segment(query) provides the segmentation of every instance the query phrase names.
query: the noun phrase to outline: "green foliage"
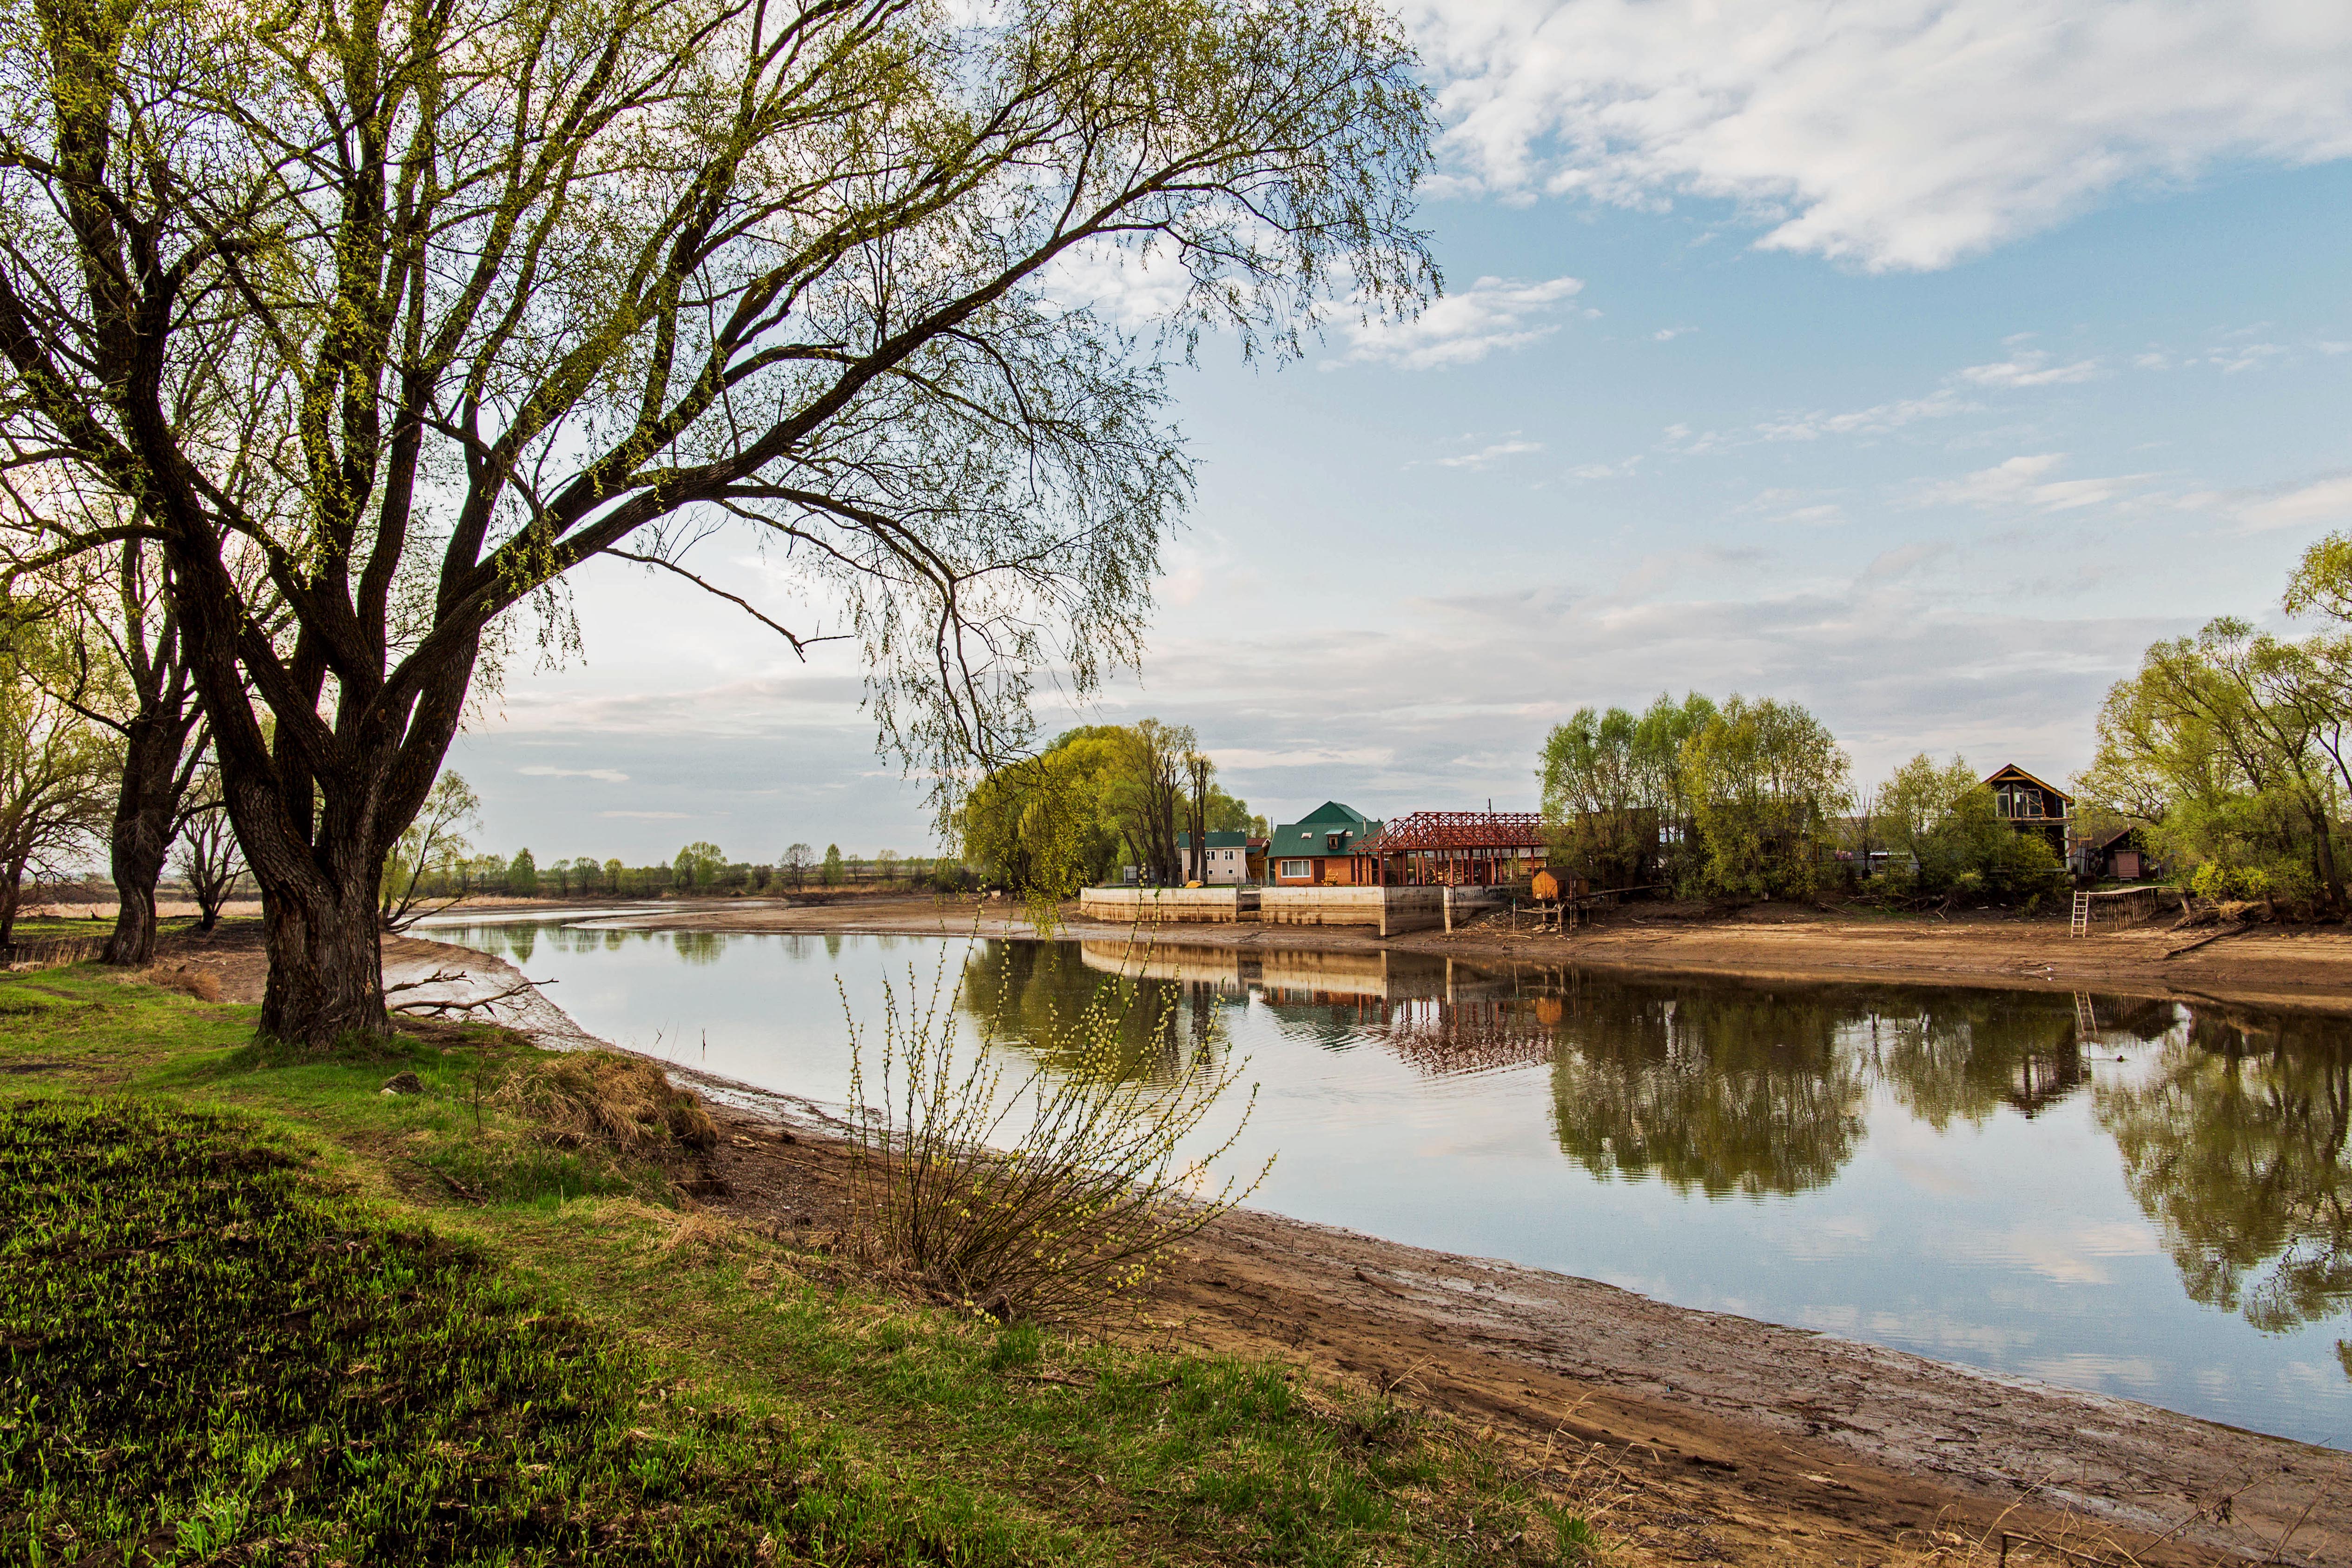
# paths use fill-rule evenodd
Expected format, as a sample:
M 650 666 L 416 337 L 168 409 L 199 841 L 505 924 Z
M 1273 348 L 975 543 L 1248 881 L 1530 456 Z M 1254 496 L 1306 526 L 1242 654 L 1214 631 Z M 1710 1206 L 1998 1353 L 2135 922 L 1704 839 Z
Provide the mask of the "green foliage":
M 2101 709 L 2094 763 L 2075 783 L 2084 807 L 2140 826 L 2152 849 L 2190 879 L 2218 889 L 2256 888 L 2292 905 L 2343 906 L 2342 821 L 2352 784 L 2352 638 L 2338 631 L 2292 640 L 2257 632 L 2244 622 L 2221 617 L 2190 637 L 2158 643 L 2147 649 L 2137 674 L 2111 689 Z M 2336 605 L 2330 541 L 2314 546 L 2288 593 L 2288 602 L 2314 614 Z
M 1801 706 L 1766 699 L 1751 702 L 1736 693 L 1685 742 L 1681 753 L 1682 786 L 1688 797 L 1705 853 L 1705 885 L 1710 892 L 1738 896 L 1808 896 L 1818 888 L 1832 816 L 1849 801 L 1847 759 L 1826 729 Z
M 992 880 L 1028 897 L 1043 917 L 1055 901 L 1111 879 L 1122 863 L 1142 866 L 1149 881 L 1178 882 L 1188 875 L 1175 841 L 1191 831 L 1194 806 L 1204 807 L 1204 831 L 1265 834 L 1265 821 L 1214 781 L 1214 764 L 1200 752 L 1192 731 L 1148 719 L 1131 726 L 1084 726 L 1066 731 L 1037 756 L 991 772 L 968 795 L 955 818 L 964 858 Z M 1204 797 L 1196 800 L 1184 775 L 1187 763 L 1197 766 L 1207 784 Z
M 1708 699 L 1691 692 L 1679 705 L 1663 693 L 1642 716 L 1621 708 L 1580 710 L 1549 735 L 1541 757 L 1543 811 L 1551 830 L 1553 863 L 1587 876 L 1596 887 L 1627 887 L 1650 881 L 1654 868 L 1668 883 L 1696 879 L 1696 823 L 1685 782 L 1683 754 L 1689 739 L 1715 719 L 1717 710 Z
M 681 847 L 673 862 L 672 872 L 675 886 L 679 891 L 706 892 L 714 891 L 724 877 L 728 864 L 723 852 L 717 845 L 705 841 L 697 841 Z
M 167 1110 L 146 1102 L 62 1100 L 0 1110 L 0 1320 L 10 1374 L 0 1389 L 0 1510 L 17 1553 L 166 1551 L 190 1560 L 305 1561 L 330 1556 L 443 1564 L 518 1556 L 561 1562 L 730 1564 L 749 1561 L 768 1542 L 824 1543 L 845 1510 L 840 1476 L 777 1484 L 826 1468 L 826 1443 L 778 1423 L 646 1415 L 650 1388 L 642 1357 L 557 1304 L 511 1285 L 472 1247 L 388 1223 L 320 1190 L 283 1146 L 237 1120 Z M 914 1546 L 921 1533 L 902 1519 L 898 1538 L 856 1544 Z
M 846 875 L 842 855 L 837 844 L 827 844 L 820 871 L 820 880 L 824 887 L 838 887 L 845 883 Z
M 526 847 L 520 849 L 508 866 L 507 883 L 509 893 L 520 897 L 533 897 L 539 892 L 540 882 L 536 861 L 531 851 Z
M 1932 895 L 2032 901 L 2059 895 L 2069 883 L 2065 865 L 2039 832 L 2022 831 L 2000 816 L 1994 795 L 1960 755 L 1941 768 L 1922 752 L 1899 767 L 1875 795 L 1872 829 L 1880 845 L 1890 852 L 1890 864 L 1882 876 L 1883 890 L 1904 896 Z

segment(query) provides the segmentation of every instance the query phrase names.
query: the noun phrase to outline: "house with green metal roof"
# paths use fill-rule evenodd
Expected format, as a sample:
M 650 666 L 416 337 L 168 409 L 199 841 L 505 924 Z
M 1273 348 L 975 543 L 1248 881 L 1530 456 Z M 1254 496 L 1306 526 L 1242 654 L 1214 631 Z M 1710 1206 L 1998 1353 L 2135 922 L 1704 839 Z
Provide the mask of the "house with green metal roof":
M 1328 801 L 1299 820 L 1275 827 L 1267 847 L 1268 881 L 1276 886 L 1346 885 L 1376 879 L 1377 871 L 1359 863 L 1360 846 L 1381 832 L 1381 822 L 1367 818 L 1341 802 Z

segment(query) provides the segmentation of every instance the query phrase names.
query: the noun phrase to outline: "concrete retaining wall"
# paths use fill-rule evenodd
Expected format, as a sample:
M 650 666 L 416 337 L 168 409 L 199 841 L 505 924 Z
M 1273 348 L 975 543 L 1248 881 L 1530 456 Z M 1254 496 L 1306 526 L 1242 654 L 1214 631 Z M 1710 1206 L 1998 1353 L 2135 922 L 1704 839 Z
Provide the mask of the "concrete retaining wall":
M 1258 888 L 1142 889 L 1100 888 L 1082 889 L 1079 907 L 1084 917 L 1122 926 L 1161 922 L 1219 923 L 1256 921 L 1270 924 L 1367 928 L 1385 936 L 1439 927 L 1449 931 L 1474 913 L 1501 905 L 1503 895 L 1500 889 L 1481 888 L 1402 887 L 1271 887 Z
M 1228 886 L 1183 889 L 1091 888 L 1080 891 L 1080 910 L 1085 917 L 1118 924 L 1169 922 L 1230 923 L 1255 916 L 1258 889 Z

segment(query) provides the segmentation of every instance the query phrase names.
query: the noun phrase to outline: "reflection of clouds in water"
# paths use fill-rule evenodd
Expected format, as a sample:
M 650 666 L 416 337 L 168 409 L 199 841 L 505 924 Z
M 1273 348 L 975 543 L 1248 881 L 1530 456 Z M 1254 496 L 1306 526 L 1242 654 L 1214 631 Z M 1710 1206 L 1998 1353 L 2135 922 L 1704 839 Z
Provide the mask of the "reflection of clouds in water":
M 1863 1255 L 1871 1250 L 1880 1227 L 1874 1216 L 1851 1214 L 1816 1217 L 1798 1227 L 1786 1244 L 1786 1251 L 1793 1258 L 1809 1261 Z
M 1979 1185 L 1960 1169 L 1958 1161 L 1937 1161 L 1907 1154 L 1882 1154 L 1885 1163 L 1902 1175 L 1909 1185 L 1947 1197 L 1969 1197 L 1978 1194 Z
M 2119 1384 L 2128 1388 L 2143 1390 L 2156 1386 L 2161 1379 L 2160 1369 L 2147 1358 L 2075 1352 L 2061 1356 L 2028 1358 L 2019 1369 L 2034 1377 L 2078 1388 L 2101 1389 Z

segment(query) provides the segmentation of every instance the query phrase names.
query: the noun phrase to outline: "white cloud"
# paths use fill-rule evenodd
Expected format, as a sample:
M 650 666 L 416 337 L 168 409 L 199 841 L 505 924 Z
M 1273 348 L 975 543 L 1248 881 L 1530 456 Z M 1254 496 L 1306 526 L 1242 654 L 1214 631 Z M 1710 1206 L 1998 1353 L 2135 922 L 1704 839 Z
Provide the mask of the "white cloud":
M 673 811 L 646 810 L 643 811 L 612 810 L 601 812 L 597 815 L 602 818 L 656 821 L 690 819 L 695 814 Z
M 1413 370 L 1471 363 L 1496 351 L 1523 346 L 1553 334 L 1561 324 L 1557 316 L 1584 287 L 1581 280 L 1567 276 L 1532 283 L 1485 276 L 1460 292 L 1449 293 L 1410 321 L 1353 321 L 1343 328 L 1351 346 L 1342 359 L 1324 363 L 1326 370 L 1346 363 L 1381 362 Z
M 2352 520 L 2352 474 L 2338 474 L 2295 488 L 2265 493 L 2239 501 L 2231 509 L 2238 520 L 2248 528 L 2259 531 L 2290 527 L 2318 526 Z
M 1731 199 L 1765 229 L 1762 247 L 1821 255 L 1873 268 L 1935 268 L 2057 223 L 2116 190 L 2184 180 L 2226 159 L 2298 164 L 2352 155 L 2352 7 L 2318 0 L 1827 0 L 1804 7 L 1757 0 L 1416 0 L 1408 21 L 1439 79 L 1453 184 L 1522 198 L 1545 190 L 1653 207 L 1681 195 Z
M 1696 327 L 1683 326 L 1661 329 L 1653 333 L 1653 340 L 1658 342 L 1668 342 L 1679 336 L 1695 332 L 1698 331 Z
M 2028 509 L 2042 511 L 2063 511 L 2097 505 L 2131 492 L 2146 476 L 2126 476 L 2064 480 L 2043 478 L 2065 460 L 2065 453 L 2018 456 L 1994 467 L 1975 471 L 1960 479 L 1929 485 L 1920 494 L 1922 504 L 1962 504 L 1991 509 Z
M 1997 387 L 2028 387 L 2087 381 L 2101 374 L 2097 360 L 2092 359 L 2062 364 L 2050 363 L 2051 355 L 2038 350 L 2019 353 L 2008 361 L 1963 368 L 1961 377 L 1978 384 Z
M 613 784 L 621 784 L 630 781 L 627 773 L 611 768 L 567 769 L 543 765 L 527 765 L 516 769 L 517 773 L 524 776 L 565 778 L 570 777 L 587 778 Z
M 1495 443 L 1473 452 L 1432 459 L 1435 466 L 1460 468 L 1481 469 L 1504 458 L 1543 450 L 1543 443 L 1513 438 Z
M 1069 306 L 1089 306 L 1108 321 L 1129 331 L 1169 319 L 1183 305 L 1192 280 L 1183 266 L 1170 256 L 1103 241 L 1076 247 L 1057 258 L 1045 276 L 1045 291 Z
M 1767 441 L 1813 440 L 1826 435 L 1882 434 L 1924 418 L 1941 418 L 1975 411 L 1980 406 L 1948 391 L 1940 390 L 1922 398 L 1900 400 L 1840 414 L 1816 411 L 1759 423 L 1756 432 Z

